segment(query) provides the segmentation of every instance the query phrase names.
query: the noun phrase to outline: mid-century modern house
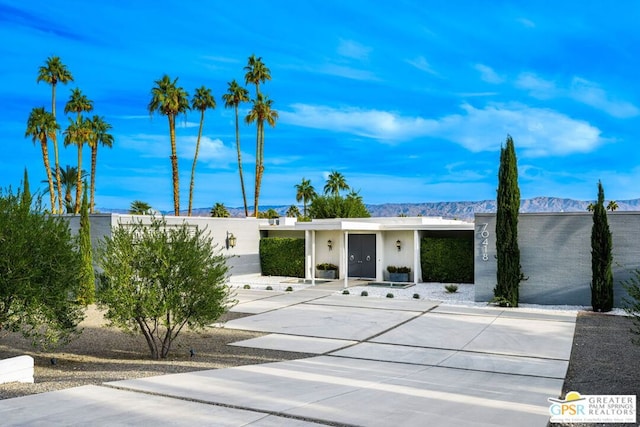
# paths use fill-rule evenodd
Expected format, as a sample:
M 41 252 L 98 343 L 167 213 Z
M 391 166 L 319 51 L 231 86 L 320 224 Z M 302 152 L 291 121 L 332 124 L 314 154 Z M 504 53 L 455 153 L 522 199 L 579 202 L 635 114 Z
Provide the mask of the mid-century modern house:
M 425 236 L 457 237 L 467 236 L 474 241 L 474 281 L 476 302 L 492 300 L 496 278 L 495 213 L 477 213 L 474 222 L 444 219 L 439 217 L 393 217 L 325 219 L 299 223 L 294 218 L 262 219 L 249 218 L 165 217 L 169 226 L 186 222 L 192 227 L 207 228 L 216 243 L 229 257 L 232 275 L 261 274 L 259 250 L 260 239 L 264 237 L 289 237 L 305 239 L 305 279 L 314 280 L 317 274 L 315 265 L 329 263 L 339 266 L 337 280 L 343 281 L 346 287 L 349 279 L 389 280 L 386 270 L 390 265 L 411 267 L 410 283 L 421 282 L 420 241 Z M 592 214 L 587 212 L 519 214 L 519 242 L 522 270 L 526 280 L 520 284 L 520 302 L 539 304 L 590 305 Z M 622 285 L 640 265 L 640 212 L 610 212 L 608 216 L 613 242 L 614 306 L 623 307 L 626 293 Z M 117 214 L 95 214 L 90 216 L 92 238 L 94 245 L 119 224 L 138 220 L 149 221 L 149 217 Z M 71 229 L 76 232 L 79 227 L 79 216 L 69 216 Z

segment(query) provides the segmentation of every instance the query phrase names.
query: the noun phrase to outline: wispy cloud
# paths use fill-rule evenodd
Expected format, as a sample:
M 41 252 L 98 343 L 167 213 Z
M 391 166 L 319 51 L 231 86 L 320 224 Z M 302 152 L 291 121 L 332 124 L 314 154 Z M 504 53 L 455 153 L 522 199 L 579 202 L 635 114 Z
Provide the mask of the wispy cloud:
M 337 49 L 338 54 L 345 57 L 359 60 L 363 60 L 368 58 L 369 54 L 372 50 L 372 48 L 364 45 L 353 40 L 344 39 L 340 39 Z
M 522 25 L 527 28 L 535 28 L 536 26 L 536 24 L 532 21 L 526 18 L 520 18 L 516 20 Z
M 498 84 L 504 82 L 504 78 L 497 73 L 490 67 L 486 65 L 482 64 L 477 64 L 473 67 L 480 72 L 481 78 L 483 81 L 494 84 Z
M 515 84 L 517 88 L 523 89 L 528 91 L 530 96 L 540 99 L 550 99 L 560 97 L 568 98 L 602 111 L 616 118 L 627 118 L 634 117 L 640 114 L 640 109 L 631 103 L 626 101 L 614 98 L 596 83 L 580 77 L 573 77 L 570 83 L 565 86 L 559 86 L 553 81 L 544 79 L 533 73 L 528 72 L 519 74 Z
M 569 93 L 572 98 L 587 105 L 604 111 L 613 117 L 622 118 L 628 118 L 637 116 L 640 112 L 638 108 L 632 104 L 628 102 L 611 98 L 608 93 L 595 83 L 579 77 L 574 77 L 569 88 Z
M 508 133 L 518 139 L 518 145 L 524 156 L 537 157 L 550 156 L 589 152 L 604 142 L 600 135 L 600 130 L 586 122 L 574 119 L 555 111 L 547 109 L 533 108 L 520 104 L 492 104 L 482 108 L 476 108 L 469 104 L 462 104 L 463 114 L 452 114 L 437 119 L 417 117 L 406 117 L 395 112 L 376 110 L 367 110 L 350 107 L 339 109 L 330 107 L 301 104 L 294 104 L 291 111 L 282 111 L 280 115 L 281 121 L 298 126 L 348 133 L 379 140 L 383 142 L 401 142 L 413 138 L 428 137 L 445 139 L 460 145 L 472 152 L 493 151 L 498 149 Z
M 420 70 L 428 73 L 437 76 L 438 74 L 432 67 L 426 59 L 426 58 L 422 56 L 418 56 L 417 58 L 411 59 L 406 60 L 406 62 L 418 69 Z

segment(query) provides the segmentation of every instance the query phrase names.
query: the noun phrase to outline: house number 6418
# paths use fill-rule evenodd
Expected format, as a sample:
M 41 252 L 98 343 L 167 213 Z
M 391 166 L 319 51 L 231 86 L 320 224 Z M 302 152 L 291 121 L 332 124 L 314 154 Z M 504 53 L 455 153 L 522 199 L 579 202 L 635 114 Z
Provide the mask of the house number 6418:
M 480 230 L 479 234 L 481 239 L 481 248 L 482 260 L 484 261 L 488 261 L 489 257 L 488 256 L 488 248 L 489 242 L 488 237 L 489 239 L 488 223 L 484 223 L 480 225 Z

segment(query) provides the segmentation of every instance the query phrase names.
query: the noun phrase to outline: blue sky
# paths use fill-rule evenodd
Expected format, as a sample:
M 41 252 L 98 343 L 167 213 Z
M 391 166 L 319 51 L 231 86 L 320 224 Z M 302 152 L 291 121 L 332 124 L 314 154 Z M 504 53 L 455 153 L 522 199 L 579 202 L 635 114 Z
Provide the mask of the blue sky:
M 289 205 L 295 203 L 295 185 L 305 176 L 320 191 L 330 170 L 340 171 L 367 203 L 404 202 L 473 201 L 495 198 L 500 147 L 509 133 L 515 140 L 522 197 L 551 196 L 588 200 L 595 199 L 598 179 L 603 181 L 607 199 L 622 200 L 640 198 L 640 79 L 639 30 L 640 2 L 622 0 L 606 4 L 598 1 L 332 1 L 242 1 L 179 1 L 143 0 L 132 2 L 41 1 L 15 2 L 0 0 L 0 108 L 1 150 L 0 159 L 0 187 L 18 186 L 27 166 L 32 188 L 45 178 L 40 148 L 23 135 L 31 108 L 50 105 L 50 86 L 36 82 L 38 68 L 50 56 L 60 56 L 76 80 L 57 89 L 58 120 L 64 128 L 68 123 L 62 112 L 72 88 L 80 88 L 94 103 L 94 112 L 113 125 L 114 147 L 98 151 L 96 208 L 127 208 L 133 200 L 143 200 L 159 210 L 172 210 L 170 151 L 167 119 L 147 112 L 153 82 L 168 73 L 190 94 L 202 84 L 212 89 L 219 107 L 207 112 L 196 178 L 194 206 L 209 208 L 218 201 L 229 207 L 242 206 L 236 156 L 233 109 L 225 109 L 221 96 L 233 78 L 244 84 L 244 67 L 251 53 L 263 58 L 273 78 L 260 89 L 272 99 L 280 117 L 275 127 L 265 129 L 265 168 L 260 205 Z M 189 180 L 200 114 L 192 111 L 179 120 L 177 134 L 182 208 L 187 208 Z M 241 124 L 241 142 L 248 196 L 252 200 L 256 127 Z M 61 149 L 61 165 L 77 165 L 75 146 Z M 85 149 L 83 168 L 89 170 L 89 149 Z M 241 107 L 242 118 L 251 106 Z

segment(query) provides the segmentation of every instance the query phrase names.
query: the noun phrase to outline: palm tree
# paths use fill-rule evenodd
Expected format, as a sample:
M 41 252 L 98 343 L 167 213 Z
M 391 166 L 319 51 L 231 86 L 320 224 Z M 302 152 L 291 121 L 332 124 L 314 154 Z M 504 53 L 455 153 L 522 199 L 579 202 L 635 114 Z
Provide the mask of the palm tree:
M 348 190 L 349 188 L 344 177 L 341 173 L 336 171 L 332 171 L 329 175 L 324 188 L 324 194 L 330 194 L 334 196 L 339 196 L 341 190 Z
M 94 115 L 90 121 L 90 125 L 92 129 L 91 137 L 88 142 L 88 144 L 91 149 L 91 166 L 90 189 L 90 197 L 89 212 L 94 214 L 94 204 L 96 173 L 96 169 L 98 146 L 100 145 L 111 148 L 113 144 L 114 139 L 112 134 L 107 132 L 113 127 L 100 116 Z
M 311 181 L 303 177 L 301 183 L 294 186 L 296 189 L 296 201 L 298 202 L 303 201 L 303 213 L 304 217 L 307 217 L 307 205 L 311 200 L 317 196 L 314 188 L 311 184 Z
M 262 61 L 262 57 L 257 57 L 253 53 L 248 59 L 248 64 L 243 68 L 246 72 L 245 77 L 245 84 L 253 83 L 256 87 L 256 97 L 260 94 L 259 86 L 261 82 L 263 83 L 267 80 L 271 80 L 270 69 L 266 67 Z
M 298 206 L 294 205 L 292 205 L 287 209 L 286 214 L 286 216 L 289 217 L 296 218 L 300 216 L 300 212 Z
M 250 124 L 256 121 L 257 127 L 256 162 L 255 184 L 254 201 L 254 214 L 257 219 L 259 214 L 258 207 L 261 182 L 264 171 L 264 122 L 273 127 L 278 119 L 278 113 L 271 108 L 273 101 L 259 93 L 256 99 L 252 100 L 253 104 L 253 108 L 245 118 L 245 123 Z
M 89 141 L 92 137 L 92 128 L 90 120 L 82 118 L 81 116 L 76 120 L 69 119 L 69 125 L 65 131 L 64 146 L 75 145 L 78 147 L 78 170 L 82 170 L 82 151 L 83 145 Z M 76 193 L 74 209 L 74 214 L 78 214 L 80 210 L 80 206 L 82 186 L 81 174 L 78 174 L 76 185 Z
M 177 87 L 178 78 L 172 80 L 168 75 L 164 75 L 160 80 L 155 81 L 156 86 L 152 88 L 152 98 L 147 108 L 152 115 L 156 111 L 168 118 L 171 148 L 171 157 L 173 190 L 174 208 L 175 215 L 179 216 L 180 205 L 179 188 L 179 176 L 175 129 L 175 119 L 177 115 L 186 113 L 189 109 L 188 93 L 181 87 Z
M 245 187 L 244 183 L 242 165 L 240 144 L 238 108 L 240 103 L 249 101 L 248 92 L 246 88 L 242 87 L 234 80 L 228 83 L 228 92 L 222 95 L 222 97 L 225 102 L 225 108 L 229 108 L 233 107 L 235 111 L 235 121 L 236 143 L 238 163 L 238 169 L 240 177 L 241 189 L 243 198 L 245 217 L 248 217 L 248 211 Z
M 72 89 L 72 91 L 68 101 L 65 105 L 64 111 L 66 114 L 71 113 L 76 113 L 77 115 L 76 122 L 78 126 L 72 131 L 78 133 L 73 138 L 82 134 L 85 139 L 81 142 L 79 141 L 69 142 L 65 136 L 65 147 L 70 143 L 78 146 L 78 170 L 82 170 L 82 146 L 89 141 L 90 122 L 82 120 L 82 112 L 91 112 L 93 109 L 93 101 L 88 99 L 79 88 Z M 80 210 L 80 206 L 82 190 L 82 181 L 78 175 L 74 213 L 78 214 Z
M 363 200 L 363 197 L 361 196 L 359 191 L 357 191 L 352 188 L 351 188 L 349 193 L 347 194 L 346 199 L 346 200 L 356 202 L 360 202 L 360 204 Z
M 66 165 L 65 168 L 60 170 L 61 179 L 59 187 L 58 181 L 54 179 L 54 187 L 57 191 L 61 191 L 65 193 L 64 202 L 64 206 L 66 210 L 66 213 L 73 213 L 74 209 L 74 203 L 72 194 L 76 188 L 78 177 L 78 172 L 75 166 Z M 83 169 L 82 173 L 81 180 L 85 180 L 88 174 Z
M 224 205 L 223 203 L 217 202 L 212 208 L 210 212 L 211 217 L 215 217 L 222 218 L 230 217 L 230 214 L 227 209 Z
M 51 212 L 56 214 L 55 196 L 53 184 L 53 179 L 50 167 L 48 153 L 48 138 L 53 138 L 60 127 L 51 113 L 45 111 L 44 107 L 40 107 L 32 109 L 27 122 L 25 137 L 31 137 L 34 144 L 39 141 L 41 145 L 43 160 L 45 169 L 47 176 L 49 188 L 51 207 Z
M 51 85 L 52 91 L 52 106 L 51 110 L 55 121 L 56 118 L 56 89 L 57 83 L 67 84 L 68 82 L 73 81 L 73 77 L 69 70 L 61 61 L 58 56 L 48 57 L 44 65 L 39 68 L 37 82 L 43 81 Z M 57 133 L 52 136 L 54 152 L 55 170 L 56 180 L 61 180 L 60 172 L 57 138 Z M 59 188 L 58 198 L 60 214 L 62 212 L 62 194 Z M 55 213 L 55 208 L 51 210 Z
M 616 201 L 612 200 L 610 200 L 606 208 L 606 210 L 614 211 L 618 209 L 619 207 Z
M 129 211 L 128 212 L 129 214 L 138 215 L 149 215 L 152 209 L 151 206 L 147 203 L 139 200 L 134 200 L 130 205 Z
M 216 105 L 216 102 L 209 88 L 203 86 L 197 89 L 193 97 L 191 105 L 192 109 L 200 111 L 201 113 L 199 128 L 193 163 L 192 165 L 189 196 L 188 212 L 188 216 L 191 216 L 192 212 L 192 205 L 194 185 L 196 164 L 198 155 L 204 120 L 205 111 L 208 109 L 215 109 Z

